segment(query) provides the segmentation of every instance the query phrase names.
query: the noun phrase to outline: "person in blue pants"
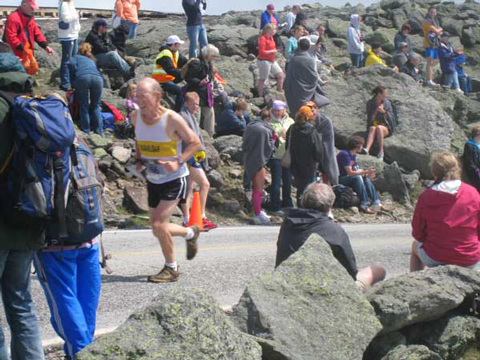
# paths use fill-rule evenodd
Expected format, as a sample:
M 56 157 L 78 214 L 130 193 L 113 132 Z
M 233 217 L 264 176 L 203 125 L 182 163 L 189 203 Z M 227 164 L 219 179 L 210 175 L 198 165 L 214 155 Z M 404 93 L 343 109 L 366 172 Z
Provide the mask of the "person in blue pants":
M 96 323 L 96 314 L 99 300 L 101 281 L 99 258 L 99 250 L 98 237 L 91 242 L 78 246 L 52 246 L 35 254 L 34 263 L 40 283 L 44 291 L 51 313 L 51 322 L 55 332 L 65 341 L 64 348 L 66 359 L 72 360 L 79 351 L 93 342 Z

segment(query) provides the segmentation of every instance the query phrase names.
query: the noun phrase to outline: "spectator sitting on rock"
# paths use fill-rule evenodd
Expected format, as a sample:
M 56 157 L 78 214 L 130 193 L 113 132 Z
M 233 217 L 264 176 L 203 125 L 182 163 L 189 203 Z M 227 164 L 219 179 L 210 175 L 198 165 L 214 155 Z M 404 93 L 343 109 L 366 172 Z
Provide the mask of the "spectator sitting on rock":
M 410 76 L 415 80 L 421 83 L 423 81 L 422 80 L 421 76 L 417 67 L 420 63 L 422 59 L 421 59 L 420 55 L 413 53 L 409 58 L 407 62 L 401 67 L 400 72 L 406 74 Z
M 321 135 L 315 129 L 315 123 L 316 117 L 309 106 L 301 106 L 295 117 L 295 124 L 288 129 L 287 134 L 286 151 L 290 151 L 291 157 L 291 171 L 295 181 L 295 185 L 297 189 L 297 205 L 300 204 L 300 199 L 304 190 L 310 184 L 316 181 L 318 164 L 323 162 L 324 152 Z
M 130 83 L 127 88 L 126 91 L 126 96 L 125 107 L 127 111 L 127 120 L 130 121 L 130 114 L 135 111 L 138 111 L 139 109 L 138 105 L 135 100 L 135 97 L 137 85 L 134 83 Z
M 290 36 L 291 31 L 294 26 L 295 21 L 297 16 L 301 9 L 301 5 L 293 5 L 292 10 L 293 11 L 288 12 L 285 19 L 286 24 L 285 31 L 286 36 Z
M 480 196 L 475 188 L 461 181 L 461 168 L 457 159 L 453 154 L 446 152 L 434 153 L 431 160 L 431 167 L 435 182 L 433 186 L 423 192 L 419 197 L 412 220 L 412 234 L 414 238 L 410 263 L 410 271 L 422 270 L 426 267 L 435 267 L 448 264 L 471 268 L 480 268 L 480 244 L 479 240 Z
M 120 55 L 108 36 L 107 31 L 108 25 L 105 19 L 100 18 L 95 21 L 84 42 L 91 44 L 93 54 L 97 60 L 98 66 L 103 69 L 116 69 L 122 74 L 126 81 L 135 76 L 135 67 L 130 68 L 128 64 Z
M 381 45 L 377 43 L 373 43 L 368 51 L 368 55 L 366 59 L 365 66 L 366 67 L 368 67 L 374 64 L 381 64 L 387 67 L 386 63 L 385 62 L 380 56 L 382 49 Z
M 456 60 L 463 52 L 459 50 L 454 51 L 449 41 L 450 35 L 448 32 L 444 31 L 441 36 L 441 41 L 438 49 L 439 53 L 440 64 L 442 72 L 443 78 L 443 85 L 447 88 L 454 88 L 452 89 L 464 93 L 460 88 L 457 71 L 456 70 Z
M 399 51 L 401 48 L 402 43 L 406 43 L 408 47 L 408 53 L 412 53 L 413 51 L 413 47 L 409 35 L 412 31 L 412 26 L 408 23 L 404 23 L 406 24 L 403 24 L 400 31 L 395 35 L 394 42 L 395 51 Z
M 465 95 L 469 95 L 471 93 L 472 89 L 472 79 L 471 77 L 466 75 L 464 71 L 464 65 L 466 62 L 466 56 L 463 54 L 459 54 L 459 55 L 455 60 L 456 66 L 456 70 L 458 77 L 460 88 L 464 93 Z
M 294 120 L 289 117 L 286 111 L 286 104 L 279 100 L 274 100 L 270 116 L 270 124 L 273 129 L 277 133 L 279 142 L 278 147 L 272 157 L 268 162 L 268 166 L 270 169 L 272 179 L 270 189 L 271 202 L 268 210 L 273 214 L 283 216 L 282 208 L 289 208 L 294 206 L 291 197 L 291 185 L 292 177 L 290 168 L 282 167 L 282 158 L 285 153 L 285 149 L 288 129 L 294 124 Z M 280 188 L 282 188 L 282 201 L 280 201 Z
M 201 126 L 212 138 L 215 131 L 215 118 L 213 92 L 214 72 L 213 63 L 219 54 L 219 50 L 213 44 L 207 44 L 201 51 L 201 56 L 197 59 L 190 59 L 184 77 L 186 82 L 185 91 L 192 91 L 197 93 L 200 97 L 200 110 L 201 114 L 200 123 Z
M 159 83 L 164 91 L 174 96 L 175 98 L 175 103 L 174 110 L 179 112 L 182 106 L 184 101 L 182 88 L 179 84 L 182 80 L 182 74 L 181 70 L 187 63 L 187 58 L 180 53 L 179 49 L 184 42 L 177 35 L 172 35 L 168 37 L 166 44 L 165 44 L 160 47 L 160 51 L 155 60 L 153 67 L 152 77 Z
M 353 67 L 359 68 L 364 66 L 364 42 L 361 33 L 360 28 L 360 24 L 362 21 L 362 17 L 357 14 L 351 14 L 351 23 L 347 31 L 346 38 L 348 42 L 348 51 L 350 55 Z
M 307 34 L 310 34 L 315 33 L 315 30 L 308 26 L 307 23 L 307 15 L 304 13 L 299 13 L 296 18 L 294 25 L 295 26 L 302 26 L 307 32 Z
M 313 183 L 308 186 L 302 196 L 301 201 L 301 208 L 291 209 L 282 224 L 277 242 L 276 267 L 301 248 L 308 238 L 313 234 L 318 234 L 328 243 L 334 256 L 347 271 L 353 279 L 360 290 L 364 291 L 374 284 L 384 279 L 386 274 L 385 268 L 380 265 L 372 265 L 364 268 L 358 271 L 355 256 L 348 235 L 340 225 L 336 223 L 328 216 L 335 200 L 335 195 L 331 187 L 327 185 L 319 183 Z
M 70 78 L 73 85 L 79 106 L 79 128 L 88 135 L 92 129 L 96 134 L 103 135 L 103 121 L 101 115 L 100 106 L 102 97 L 103 83 L 103 78 L 98 69 L 95 62 L 96 60 L 91 52 L 92 46 L 88 43 L 83 43 L 80 47 L 77 55 L 71 58 L 68 64 L 70 73 Z
M 330 103 L 323 90 L 321 84 L 321 79 L 319 79 L 316 68 L 316 60 L 309 54 L 310 46 L 310 39 L 305 37 L 300 39 L 298 43 L 299 47 L 297 51 L 291 60 L 288 69 L 285 84 L 285 94 L 288 106 L 292 114 L 296 114 L 301 107 L 310 101 L 314 101 L 318 108 L 328 105 Z
M 468 183 L 476 188 L 480 194 L 480 126 L 474 126 L 471 131 L 471 135 L 470 139 L 466 142 L 464 146 L 463 161 L 463 167 L 468 179 Z
M 188 228 L 189 220 L 189 210 L 191 207 L 191 198 L 193 191 L 193 181 L 200 187 L 200 199 L 202 216 L 203 228 L 206 231 L 216 228 L 218 226 L 211 222 L 206 216 L 206 204 L 210 188 L 210 184 L 207 178 L 202 164 L 206 161 L 206 157 L 204 140 L 197 121 L 196 116 L 200 107 L 200 99 L 197 93 L 193 92 L 188 92 L 185 96 L 185 102 L 180 113 L 194 133 L 198 136 L 201 142 L 202 146 L 187 163 L 189 168 L 188 185 L 187 198 L 180 200 L 180 204 L 184 217 L 183 226 Z M 184 152 L 188 144 L 182 141 L 182 148 Z
M 126 53 L 126 42 L 128 38 L 130 30 L 129 28 L 129 24 L 125 22 L 122 22 L 118 27 L 114 29 L 108 34 L 112 43 L 115 47 L 116 48 L 119 55 L 124 59 L 125 59 Z
M 425 50 L 425 56 L 427 60 L 424 85 L 427 86 L 437 86 L 433 81 L 433 68 L 435 64 L 435 60 L 439 58 L 438 48 L 440 41 L 438 37 L 443 31 L 439 24 L 437 17 L 437 12 L 435 7 L 431 6 L 428 11 L 422 24 L 424 35 L 424 39 L 423 43 Z
M 379 150 L 376 158 L 383 158 L 384 154 L 384 139 L 387 137 L 392 135 L 395 129 L 396 120 L 392 105 L 387 98 L 388 90 L 379 84 L 372 92 L 374 97 L 368 101 L 366 106 L 367 118 L 367 144 L 362 153 L 368 154 L 375 140 L 376 139 Z
M 318 63 L 326 66 L 333 70 L 335 68 L 334 67 L 331 61 L 327 58 L 326 54 L 327 50 L 326 46 L 324 45 L 324 41 L 323 37 L 310 36 L 311 43 L 313 40 L 314 42 L 314 46 L 310 48 L 310 53 L 316 58 L 317 62 Z
M 20 72 L 25 73 L 25 69 L 18 59 L 14 54 L 10 46 L 6 43 L 0 41 L 0 73 L 11 72 Z
M 270 218 L 261 208 L 262 204 L 263 194 L 267 172 L 266 167 L 268 162 L 276 148 L 277 135 L 269 123 L 269 111 L 265 108 L 261 113 L 260 117 L 250 122 L 246 128 L 243 138 L 242 148 L 243 152 L 243 162 L 245 169 L 245 181 L 249 183 L 252 182 L 253 187 L 252 192 L 252 203 L 254 211 L 253 220 L 257 225 L 266 225 L 270 223 Z
M 298 47 L 298 42 L 299 38 L 303 35 L 304 29 L 303 27 L 299 26 L 294 26 L 291 32 L 292 36 L 288 39 L 286 46 L 285 53 L 285 57 L 287 61 L 286 70 L 288 66 L 288 62 L 293 56 Z
M 257 59 L 257 64 L 259 71 L 259 78 L 257 88 L 258 97 L 263 97 L 263 93 L 265 81 L 269 78 L 270 74 L 277 78 L 277 90 L 282 92 L 283 86 L 284 74 L 280 66 L 276 61 L 277 47 L 273 38 L 274 30 L 274 24 L 266 24 L 263 28 L 261 36 L 258 41 L 258 45 L 259 53 Z
M 360 169 L 357 160 L 357 154 L 361 153 L 364 144 L 364 140 L 362 137 L 354 135 L 347 141 L 347 149 L 339 152 L 337 156 L 337 160 L 340 173 L 339 183 L 345 186 L 352 188 L 357 194 L 361 200 L 360 211 L 367 214 L 373 214 L 376 212 L 369 207 L 372 205 L 381 209 L 382 210 L 387 211 L 381 203 L 377 192 L 371 180 L 375 177 L 375 169 L 371 168 L 364 170 Z
M 121 17 L 121 24 L 127 24 L 129 32 L 127 34 L 127 39 L 135 39 L 136 37 L 138 24 L 139 22 L 138 16 L 138 12 L 140 8 L 140 0 L 116 0 L 115 7 L 115 11 L 117 16 Z
M 395 66 L 399 69 L 406 63 L 407 63 L 409 58 L 411 55 L 408 48 L 408 43 L 404 42 L 400 44 L 400 48 L 393 54 L 392 63 Z
M 248 108 L 248 104 L 244 98 L 240 98 L 233 102 L 229 102 L 224 110 L 221 115 L 217 117 L 216 122 L 216 126 L 215 137 L 231 135 L 243 136 L 247 125 L 250 121 L 250 118 L 247 112 Z

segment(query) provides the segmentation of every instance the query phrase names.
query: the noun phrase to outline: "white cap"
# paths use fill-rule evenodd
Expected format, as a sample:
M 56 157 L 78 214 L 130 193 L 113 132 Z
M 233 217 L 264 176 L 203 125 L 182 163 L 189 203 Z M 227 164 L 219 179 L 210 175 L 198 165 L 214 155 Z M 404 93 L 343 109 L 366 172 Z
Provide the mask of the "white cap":
M 168 37 L 167 40 L 166 44 L 170 45 L 175 44 L 184 44 L 185 42 L 180 39 L 177 35 L 172 35 Z

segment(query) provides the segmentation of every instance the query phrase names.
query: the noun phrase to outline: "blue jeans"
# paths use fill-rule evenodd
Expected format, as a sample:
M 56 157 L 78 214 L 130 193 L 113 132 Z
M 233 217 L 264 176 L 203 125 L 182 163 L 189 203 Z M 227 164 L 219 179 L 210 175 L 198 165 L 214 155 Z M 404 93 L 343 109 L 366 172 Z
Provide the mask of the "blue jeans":
M 358 68 L 364 67 L 364 55 L 362 54 L 356 54 L 350 53 L 350 57 L 352 62 L 352 66 Z
M 463 92 L 467 95 L 471 93 L 472 89 L 472 78 L 468 76 L 464 76 L 466 77 L 460 77 L 458 78 L 460 87 Z
M 75 88 L 75 94 L 77 98 L 79 106 L 79 115 L 80 119 L 79 124 L 80 130 L 88 134 L 92 130 L 99 135 L 103 135 L 103 121 L 101 115 L 100 107 L 102 96 L 103 84 L 103 80 L 101 77 L 94 75 L 85 75 L 76 79 Z
M 128 76 L 130 67 L 126 61 L 120 57 L 120 55 L 115 51 L 111 51 L 106 53 L 94 54 L 98 61 L 98 66 L 101 68 L 113 69 L 111 68 L 117 69 L 121 72 L 123 76 Z
M 129 25 L 129 34 L 127 38 L 128 39 L 135 39 L 137 34 L 137 30 L 138 24 L 133 23 L 127 20 L 121 20 L 122 25 L 123 24 L 125 23 Z
M 281 207 L 293 207 L 293 202 L 291 198 L 291 185 L 292 179 L 291 170 L 282 166 L 282 159 L 273 159 L 273 158 L 268 161 L 267 166 L 271 169 L 272 183 L 270 188 L 271 202 L 271 211 L 277 211 L 281 209 Z M 282 203 L 280 203 L 280 187 L 282 183 Z
M 450 74 L 444 74 L 444 86 L 446 86 L 448 88 L 453 88 L 453 90 L 455 90 L 459 89 L 460 85 L 459 86 L 459 81 L 457 72 L 456 71 Z
M 11 360 L 44 360 L 44 354 L 41 340 L 41 336 L 35 310 L 30 291 L 30 271 L 33 254 L 33 251 L 18 251 L 0 250 L 0 282 L 3 305 L 7 321 L 11 330 Z M 2 328 L 0 326 L 0 360 L 8 360 L 10 358 L 7 354 L 7 349 Z
M 371 204 L 376 205 L 380 205 L 380 202 L 378 194 L 373 184 L 369 178 L 358 175 L 350 176 L 346 175 L 339 178 L 339 183 L 345 186 L 352 188 L 356 192 L 359 197 L 361 201 L 361 208 L 368 208 Z
M 178 85 L 173 82 L 167 82 L 165 83 L 161 83 L 161 86 L 164 91 L 175 96 L 175 106 L 174 110 L 179 113 L 184 103 L 184 98 L 181 86 Z
M 101 281 L 98 244 L 94 244 L 90 247 L 85 247 L 74 250 L 69 250 L 49 252 L 38 252 L 35 257 L 34 265 L 39 277 L 40 283 L 44 291 L 51 313 L 51 323 L 56 332 L 65 342 L 64 348 L 65 354 L 73 359 L 76 353 L 93 342 L 96 322 L 96 313 L 99 300 Z
M 208 44 L 206 32 L 204 25 L 198 25 L 194 26 L 187 26 L 187 31 L 188 37 L 190 41 L 189 50 L 189 57 L 191 58 L 198 57 L 197 50 L 197 42 L 200 46 L 200 50 Z
M 71 57 L 76 55 L 78 50 L 78 39 L 73 40 L 61 41 L 62 51 L 62 56 L 60 68 L 60 87 L 63 89 L 69 89 L 71 86 L 70 79 L 70 75 L 67 63 L 71 58 Z

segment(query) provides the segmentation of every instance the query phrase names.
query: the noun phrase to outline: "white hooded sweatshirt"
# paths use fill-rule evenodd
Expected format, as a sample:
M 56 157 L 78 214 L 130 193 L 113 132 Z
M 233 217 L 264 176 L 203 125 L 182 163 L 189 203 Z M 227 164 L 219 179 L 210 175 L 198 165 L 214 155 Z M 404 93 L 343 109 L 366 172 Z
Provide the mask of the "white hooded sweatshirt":
M 361 55 L 364 51 L 364 43 L 362 40 L 360 29 L 359 30 L 360 22 L 359 15 L 354 13 L 351 17 L 351 24 L 348 29 L 346 35 L 348 43 L 348 51 L 350 54 L 354 54 Z
M 62 21 L 69 24 L 68 29 L 62 29 L 58 28 L 58 39 L 61 41 L 66 41 L 78 39 L 78 34 L 80 30 L 80 25 L 78 12 L 76 10 L 74 5 L 73 0 L 69 2 L 65 1 L 59 0 L 58 12 L 59 16 L 59 22 Z

